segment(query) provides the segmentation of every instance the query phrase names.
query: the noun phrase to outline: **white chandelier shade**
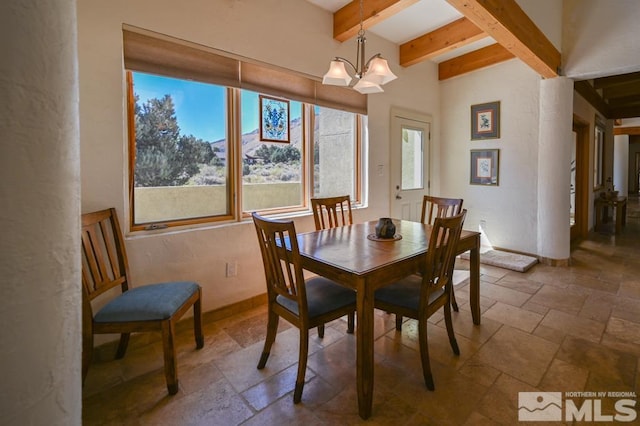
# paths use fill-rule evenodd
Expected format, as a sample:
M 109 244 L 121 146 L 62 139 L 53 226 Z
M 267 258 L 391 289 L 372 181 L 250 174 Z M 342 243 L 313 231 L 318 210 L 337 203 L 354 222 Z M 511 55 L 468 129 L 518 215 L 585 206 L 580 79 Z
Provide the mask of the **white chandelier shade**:
M 380 93 L 384 91 L 380 85 L 375 83 L 371 81 L 367 81 L 367 77 L 361 79 L 352 87 L 357 91 L 363 94 L 369 94 Z
M 377 83 L 375 84 L 383 85 L 387 83 L 396 79 L 397 77 L 391 70 L 388 65 L 387 61 L 378 55 L 371 59 L 365 77 L 370 79 L 370 81 Z
M 344 63 L 338 59 L 331 61 L 329 71 L 324 75 L 323 80 L 323 84 L 341 86 L 348 86 L 353 78 L 347 73 Z
M 352 68 L 354 75 L 357 81 L 353 88 L 359 92 L 365 94 L 380 93 L 384 91 L 381 86 L 398 78 L 390 69 L 388 63 L 379 53 L 374 55 L 366 62 L 364 61 L 365 55 L 365 48 L 366 38 L 364 37 L 363 20 L 363 0 L 360 0 L 360 28 L 357 38 L 357 53 L 355 65 L 347 59 L 340 57 L 336 57 L 331 61 L 329 70 L 323 77 L 322 84 L 341 86 L 349 86 L 353 79 L 345 67 L 346 63 Z

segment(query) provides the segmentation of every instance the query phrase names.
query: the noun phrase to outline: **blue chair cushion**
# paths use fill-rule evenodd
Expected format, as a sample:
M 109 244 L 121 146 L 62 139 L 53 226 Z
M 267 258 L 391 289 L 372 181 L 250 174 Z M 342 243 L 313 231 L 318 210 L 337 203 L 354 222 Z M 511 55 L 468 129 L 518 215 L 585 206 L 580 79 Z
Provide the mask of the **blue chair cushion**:
M 174 314 L 193 294 L 197 292 L 200 286 L 194 282 L 168 282 L 141 286 L 130 289 L 108 303 L 95 314 L 94 321 L 100 323 L 143 321 L 165 320 Z
M 399 281 L 376 290 L 375 295 L 376 300 L 397 306 L 413 310 L 417 312 L 419 308 L 422 281 L 422 277 L 416 275 L 412 275 Z M 444 289 L 440 289 L 431 293 L 429 298 L 431 303 L 438 297 L 443 294 Z
M 315 277 L 306 281 L 306 293 L 309 318 L 314 318 L 327 313 L 347 306 L 356 302 L 356 296 L 355 291 L 337 284 L 330 280 L 323 277 Z M 298 316 L 299 315 L 298 304 L 293 300 L 288 299 L 282 296 L 278 296 L 275 301 Z

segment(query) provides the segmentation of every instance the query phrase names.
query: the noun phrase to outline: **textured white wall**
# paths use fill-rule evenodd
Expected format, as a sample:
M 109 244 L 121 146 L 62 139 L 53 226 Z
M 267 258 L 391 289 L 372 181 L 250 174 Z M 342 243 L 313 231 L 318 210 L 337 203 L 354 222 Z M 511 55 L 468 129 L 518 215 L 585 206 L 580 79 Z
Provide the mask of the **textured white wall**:
M 543 33 L 547 38 L 555 47 L 560 52 L 562 48 L 562 14 L 563 2 L 556 0 L 515 0 L 522 9 Z
M 0 134 L 2 139 L 0 158 L 0 228 L 0 274 L 2 281 L 0 288 L 0 343 L 2 378 L 0 389 L 0 425 L 81 425 L 81 394 L 80 389 L 81 281 L 79 269 L 79 146 L 75 0 L 44 2 L 32 0 L 9 0 L 0 2 L 0 32 L 3 59 L 0 64 Z
M 442 138 L 440 164 L 441 196 L 459 197 L 464 199 L 464 207 L 469 210 L 464 227 L 478 230 L 481 221 L 485 222 L 483 229 L 491 245 L 529 253 L 537 253 L 537 193 L 539 94 L 540 77 L 518 60 L 512 60 L 441 82 L 441 93 Z M 501 101 L 501 126 L 499 139 L 470 140 L 470 106 L 491 101 Z M 500 149 L 499 186 L 486 186 L 470 185 L 470 149 Z
M 572 140 L 573 81 L 564 77 L 553 78 L 540 81 L 540 106 L 538 164 L 538 247 L 537 254 L 547 259 L 558 260 L 567 260 L 570 256 L 570 177 Z
M 327 71 L 330 59 L 339 55 L 355 60 L 356 49 L 355 40 L 340 43 L 332 39 L 332 14 L 305 1 L 294 0 L 228 1 L 190 1 L 188 6 L 172 0 L 78 1 L 82 161 L 82 211 L 86 212 L 112 206 L 116 207 L 124 225 L 127 211 L 125 91 L 122 61 L 122 23 L 129 24 L 319 77 Z M 253 225 L 246 221 L 241 223 L 200 227 L 185 231 L 163 231 L 127 237 L 127 246 L 134 285 L 155 281 L 182 278 L 196 279 L 203 287 L 204 310 L 212 310 L 265 292 L 264 277 Z M 366 186 L 375 189 L 368 193 L 368 208 L 356 211 L 353 219 L 361 221 L 387 215 L 389 210 L 389 107 L 396 105 L 438 116 L 439 99 L 436 66 L 429 62 L 404 69 L 399 66 L 397 47 L 367 32 L 367 56 L 380 52 L 387 58 L 398 79 L 384 87 L 385 94 L 370 95 L 368 116 L 370 140 L 366 160 L 375 172 L 369 175 Z M 295 219 L 299 232 L 313 229 L 313 220 L 309 215 Z M 238 261 L 238 277 L 225 278 L 225 263 L 229 261 Z M 378 174 L 377 165 L 383 165 L 383 175 Z M 438 138 L 434 132 L 434 145 Z
M 640 3 L 636 0 L 563 0 L 563 27 L 562 48 L 563 68 L 566 76 L 576 79 L 585 79 L 617 74 L 623 74 L 640 70 L 640 45 L 637 34 L 640 17 Z

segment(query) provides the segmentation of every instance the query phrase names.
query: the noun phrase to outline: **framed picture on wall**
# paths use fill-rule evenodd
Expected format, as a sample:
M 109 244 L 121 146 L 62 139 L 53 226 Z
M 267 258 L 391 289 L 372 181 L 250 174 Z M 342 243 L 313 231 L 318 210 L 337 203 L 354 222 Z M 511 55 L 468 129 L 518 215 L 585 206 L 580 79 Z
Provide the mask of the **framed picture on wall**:
M 473 140 L 492 139 L 500 137 L 500 102 L 498 101 L 474 105 L 471 106 L 471 139 Z
M 480 185 L 497 186 L 499 182 L 499 149 L 488 149 L 484 150 L 471 150 L 470 179 L 470 184 Z
M 290 108 L 288 100 L 280 99 L 262 95 L 259 96 L 260 120 L 260 141 L 273 142 L 289 143 L 290 117 Z

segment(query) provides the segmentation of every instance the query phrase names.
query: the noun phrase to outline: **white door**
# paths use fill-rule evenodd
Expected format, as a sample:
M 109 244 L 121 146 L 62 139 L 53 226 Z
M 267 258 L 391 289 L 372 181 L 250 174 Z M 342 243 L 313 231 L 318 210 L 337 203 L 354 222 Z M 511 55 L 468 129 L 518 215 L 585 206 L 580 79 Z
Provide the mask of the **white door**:
M 391 217 L 415 221 L 420 221 L 423 196 L 429 194 L 430 177 L 429 172 L 430 130 L 431 119 L 429 115 L 393 108 L 391 112 L 391 150 L 390 154 L 391 192 L 391 206 L 390 211 Z

